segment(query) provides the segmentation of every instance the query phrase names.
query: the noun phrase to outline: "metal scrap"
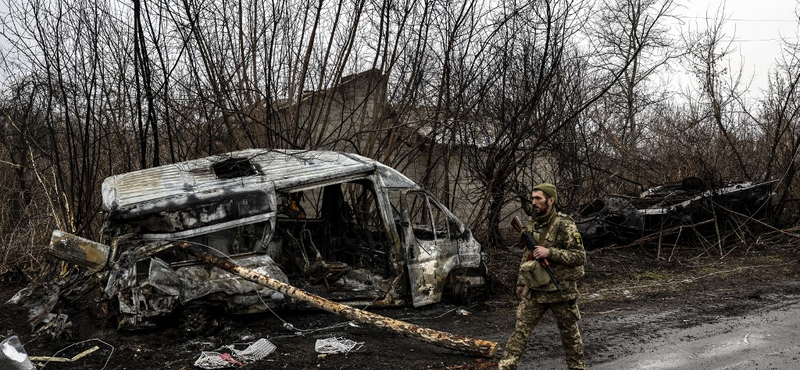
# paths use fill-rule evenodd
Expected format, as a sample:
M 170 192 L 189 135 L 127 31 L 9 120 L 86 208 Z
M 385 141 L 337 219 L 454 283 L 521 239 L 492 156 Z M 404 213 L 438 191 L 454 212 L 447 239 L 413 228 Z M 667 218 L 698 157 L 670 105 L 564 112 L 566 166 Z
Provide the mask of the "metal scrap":
M 716 218 L 718 213 L 733 212 L 755 217 L 762 217 L 771 211 L 772 186 L 776 181 L 727 183 L 717 186 L 708 186 L 700 178 L 692 177 L 675 184 L 667 184 L 649 188 L 637 196 L 625 197 L 607 197 L 597 200 L 582 209 L 576 220 L 576 224 L 584 239 L 587 248 L 595 248 L 611 244 L 627 244 L 649 234 L 659 232 L 673 227 L 701 225 L 706 221 Z
M 363 346 L 364 342 L 358 342 L 342 337 L 331 337 L 329 338 L 317 339 L 315 343 L 315 352 L 323 354 L 335 354 L 348 353 L 357 350 Z
M 10 370 L 36 370 L 23 347 L 17 336 L 13 335 L 0 341 L 0 368 Z

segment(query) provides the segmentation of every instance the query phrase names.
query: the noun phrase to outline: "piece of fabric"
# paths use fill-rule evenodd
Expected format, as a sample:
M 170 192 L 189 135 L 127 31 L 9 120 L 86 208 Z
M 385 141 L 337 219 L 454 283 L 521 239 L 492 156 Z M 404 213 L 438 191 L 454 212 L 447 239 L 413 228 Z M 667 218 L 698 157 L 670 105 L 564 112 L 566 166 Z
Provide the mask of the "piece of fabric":
M 549 274 L 539 261 L 535 260 L 531 260 L 522 263 L 520 270 L 520 276 L 528 287 L 545 290 L 557 290 L 557 287 L 553 284 Z

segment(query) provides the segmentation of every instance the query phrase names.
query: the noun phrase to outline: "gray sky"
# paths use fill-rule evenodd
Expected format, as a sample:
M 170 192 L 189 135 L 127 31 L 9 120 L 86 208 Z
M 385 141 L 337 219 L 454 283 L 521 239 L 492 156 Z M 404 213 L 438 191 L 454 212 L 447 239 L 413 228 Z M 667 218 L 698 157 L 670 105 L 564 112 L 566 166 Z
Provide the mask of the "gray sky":
M 769 70 L 780 55 L 781 37 L 797 44 L 799 35 L 797 11 L 799 6 L 797 0 L 677 0 L 681 6 L 678 10 L 682 24 L 675 28 L 675 33 L 691 29 L 695 30 L 706 27 L 706 17 L 713 18 L 724 9 L 724 17 L 728 19 L 725 25 L 725 34 L 734 41 L 730 46 L 735 49 L 730 61 L 732 69 L 742 68 L 745 80 L 752 80 L 750 94 L 754 97 L 760 95 L 760 90 L 766 89 Z M 673 76 L 676 87 L 689 83 L 689 78 L 679 73 Z M 0 13 L 6 13 L 6 0 L 0 0 Z M 0 71 L 0 81 L 5 78 Z
M 744 81 L 752 79 L 750 94 L 754 97 L 760 95 L 760 91 L 766 89 L 769 71 L 781 53 L 782 38 L 794 43 L 798 43 L 798 19 L 796 12 L 799 3 L 795 0 L 678 0 L 683 7 L 678 10 L 682 17 L 684 31 L 689 26 L 693 30 L 706 27 L 706 17 L 715 18 L 719 12 L 726 20 L 724 28 L 725 40 L 732 40 L 731 48 L 735 50 L 730 59 L 732 69 L 742 68 Z

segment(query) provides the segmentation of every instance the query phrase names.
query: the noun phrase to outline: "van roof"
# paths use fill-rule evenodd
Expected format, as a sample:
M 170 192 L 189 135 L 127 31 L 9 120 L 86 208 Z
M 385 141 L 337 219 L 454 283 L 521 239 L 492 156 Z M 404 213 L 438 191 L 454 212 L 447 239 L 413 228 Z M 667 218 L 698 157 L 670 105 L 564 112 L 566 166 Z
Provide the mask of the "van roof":
M 384 186 L 394 188 L 418 188 L 417 184 L 399 172 L 374 160 L 356 154 L 330 151 L 246 149 L 239 151 L 144 169 L 112 176 L 105 179 L 102 186 L 103 208 L 107 211 L 129 213 L 128 217 L 139 215 L 192 202 L 270 189 L 287 189 L 327 180 L 378 172 Z

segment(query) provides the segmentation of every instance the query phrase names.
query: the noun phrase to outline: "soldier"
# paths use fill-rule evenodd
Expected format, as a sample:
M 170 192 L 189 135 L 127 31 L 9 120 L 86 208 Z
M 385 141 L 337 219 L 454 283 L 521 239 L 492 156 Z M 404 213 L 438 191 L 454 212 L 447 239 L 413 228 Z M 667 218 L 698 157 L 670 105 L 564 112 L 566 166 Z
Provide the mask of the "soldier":
M 531 195 L 532 199 L 533 217 L 528 227 L 539 244 L 524 254 L 516 289 L 516 296 L 521 300 L 516 313 L 516 326 L 504 349 L 502 358 L 499 363 L 499 369 L 516 369 L 531 333 L 547 310 L 552 311 L 561 335 L 567 363 L 569 369 L 585 369 L 582 340 L 577 323 L 581 318 L 577 303 L 578 295 L 577 280 L 584 275 L 584 264 L 586 257 L 580 234 L 574 222 L 569 216 L 556 211 L 557 189 L 553 184 L 543 183 L 534 187 Z M 547 258 L 556 281 L 552 280 L 540 261 Z

